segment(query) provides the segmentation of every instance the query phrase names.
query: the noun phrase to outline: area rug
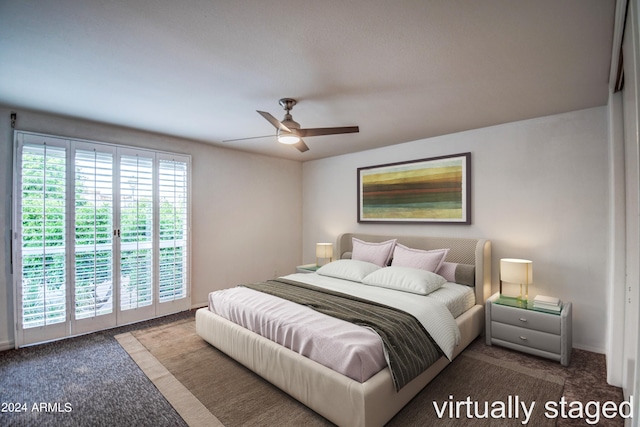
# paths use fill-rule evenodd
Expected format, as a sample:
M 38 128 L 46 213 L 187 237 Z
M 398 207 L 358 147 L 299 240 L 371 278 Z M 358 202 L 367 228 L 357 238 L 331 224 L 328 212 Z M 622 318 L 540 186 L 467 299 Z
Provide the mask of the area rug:
M 118 335 L 117 340 L 190 426 L 300 426 L 332 426 L 330 422 L 287 395 L 210 345 L 195 333 L 195 323 L 192 318 L 169 324 Z M 524 425 L 555 426 L 556 419 L 546 417 L 544 406 L 546 402 L 558 402 L 562 395 L 564 380 L 557 376 L 524 367 L 471 351 L 465 351 L 458 357 L 389 422 L 387 426 L 520 426 Z

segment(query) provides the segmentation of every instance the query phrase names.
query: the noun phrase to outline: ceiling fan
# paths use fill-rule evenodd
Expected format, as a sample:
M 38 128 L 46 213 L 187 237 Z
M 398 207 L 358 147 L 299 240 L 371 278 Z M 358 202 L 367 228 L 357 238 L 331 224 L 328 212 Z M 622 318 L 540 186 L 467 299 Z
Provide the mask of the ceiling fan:
M 300 128 L 300 124 L 294 121 L 290 112 L 297 102 L 294 98 L 281 98 L 278 103 L 285 109 L 285 115 L 282 121 L 278 121 L 274 116 L 267 112 L 257 110 L 257 112 L 276 128 L 276 135 L 278 142 L 285 144 L 292 145 L 302 153 L 310 149 L 301 138 L 305 137 L 351 133 L 355 133 L 359 132 L 359 126 L 322 128 Z M 230 142 L 236 140 L 226 140 Z

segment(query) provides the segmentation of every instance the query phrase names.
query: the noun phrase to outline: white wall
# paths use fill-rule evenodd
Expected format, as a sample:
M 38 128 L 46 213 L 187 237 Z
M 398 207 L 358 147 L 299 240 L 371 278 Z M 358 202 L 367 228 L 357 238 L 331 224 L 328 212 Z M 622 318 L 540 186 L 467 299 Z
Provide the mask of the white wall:
M 334 241 L 339 233 L 349 231 L 450 236 L 486 237 L 493 241 L 494 291 L 498 285 L 497 265 L 500 257 L 522 257 L 534 260 L 534 284 L 529 292 L 556 295 L 574 303 L 574 346 L 604 353 L 606 328 L 608 217 L 607 109 L 602 107 L 444 136 L 301 164 L 296 162 L 227 150 L 195 142 L 109 126 L 18 110 L 18 129 L 187 153 L 193 155 L 193 257 L 192 304 L 205 304 L 208 291 L 291 272 L 298 263 L 315 261 L 315 242 Z M 358 167 L 457 153 L 472 151 L 472 225 L 386 225 L 358 224 L 356 220 L 356 171 Z M 12 133 L 9 124 L 9 108 L 0 107 L 0 192 L 3 204 L 0 216 L 0 348 L 12 339 L 12 301 L 9 244 Z
M 369 151 L 303 163 L 303 262 L 315 262 L 314 244 L 321 241 L 334 241 L 339 233 L 351 231 L 405 235 L 409 234 L 489 238 L 493 243 L 493 290 L 498 291 L 498 264 L 501 257 L 530 258 L 534 263 L 534 282 L 529 295 L 544 294 L 553 295 L 574 303 L 574 346 L 603 353 L 606 346 L 607 301 L 608 189 L 608 127 L 606 106 L 427 139 Z M 358 167 L 432 157 L 463 152 L 472 152 L 472 225 L 404 224 L 377 225 L 357 223 L 357 206 L 356 171 Z
M 10 111 L 18 111 L 18 129 L 183 153 L 192 154 L 192 306 L 205 305 L 209 291 L 232 286 L 240 283 L 256 281 L 295 271 L 295 266 L 301 263 L 302 200 L 302 168 L 299 162 L 279 159 L 224 149 L 201 143 L 127 129 L 8 108 L 0 106 L 0 193 L 2 204 L 0 215 L 0 234 L 2 241 L 0 248 L 0 349 L 11 347 L 13 338 L 13 317 L 12 284 L 10 270 L 10 224 L 12 176 L 12 154 L 13 135 L 9 121 Z
M 623 390 L 626 398 L 634 393 L 634 384 L 636 375 L 635 368 L 637 360 L 638 330 L 634 325 L 638 325 L 639 316 L 638 307 L 638 296 L 640 277 L 638 262 L 640 251 L 638 236 L 640 232 L 640 222 L 638 216 L 639 173 L 638 168 L 638 132 L 640 127 L 639 122 L 638 97 L 640 86 L 640 75 L 638 35 L 637 2 L 630 2 L 628 11 L 623 45 L 624 71 L 623 109 L 624 135 L 625 204 L 626 264 L 625 274 L 626 278 L 625 286 L 627 302 L 624 306 L 625 320 L 623 371 Z

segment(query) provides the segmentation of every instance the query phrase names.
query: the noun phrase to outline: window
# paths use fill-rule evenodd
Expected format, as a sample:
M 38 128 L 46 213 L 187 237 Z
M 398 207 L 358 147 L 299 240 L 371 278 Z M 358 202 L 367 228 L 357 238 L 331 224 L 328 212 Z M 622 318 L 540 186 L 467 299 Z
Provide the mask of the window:
M 113 217 L 114 213 L 112 184 L 113 180 L 113 155 L 92 150 L 75 150 L 75 251 L 75 313 L 77 319 L 88 318 L 113 313 Z
M 66 258 L 65 254 L 66 194 L 66 150 L 62 147 L 42 145 L 25 147 L 23 152 L 21 166 L 22 177 L 21 194 L 22 239 L 21 246 L 22 261 L 21 265 L 23 326 L 29 328 L 64 322 L 66 318 Z
M 189 269 L 189 195 L 190 157 L 95 142 L 75 140 L 25 132 L 16 132 L 16 162 L 14 218 L 14 263 L 18 266 L 14 284 L 19 321 L 16 330 L 16 346 L 79 334 L 190 308 Z
M 154 246 L 153 221 L 153 172 L 154 166 L 153 159 L 148 157 L 128 155 L 123 155 L 120 159 L 120 236 L 121 280 L 120 288 L 121 294 L 120 304 L 122 310 L 134 309 L 152 304 L 153 294 L 153 250 Z
M 161 303 L 182 298 L 186 295 L 187 291 L 187 218 L 188 195 L 187 180 L 187 165 L 183 162 L 161 159 L 159 163 L 159 194 L 160 202 L 159 211 L 160 231 L 159 242 L 160 246 L 159 273 L 159 296 Z

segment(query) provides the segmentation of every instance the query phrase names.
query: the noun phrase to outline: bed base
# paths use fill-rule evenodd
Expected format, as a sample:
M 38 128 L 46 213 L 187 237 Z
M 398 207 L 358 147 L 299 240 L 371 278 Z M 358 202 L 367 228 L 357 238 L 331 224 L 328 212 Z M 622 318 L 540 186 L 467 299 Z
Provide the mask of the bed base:
M 428 369 L 396 393 L 388 368 L 384 369 L 364 383 L 359 383 L 305 357 L 227 320 L 211 312 L 205 307 L 196 311 L 196 329 L 199 335 L 212 345 L 260 376 L 332 422 L 340 426 L 366 427 L 383 426 L 435 377 L 440 372 L 450 363 L 444 356 Z M 462 337 L 460 345 L 456 348 L 455 355 L 459 353 L 481 333 L 484 320 L 484 307 L 478 304 L 456 319 L 460 327 Z

